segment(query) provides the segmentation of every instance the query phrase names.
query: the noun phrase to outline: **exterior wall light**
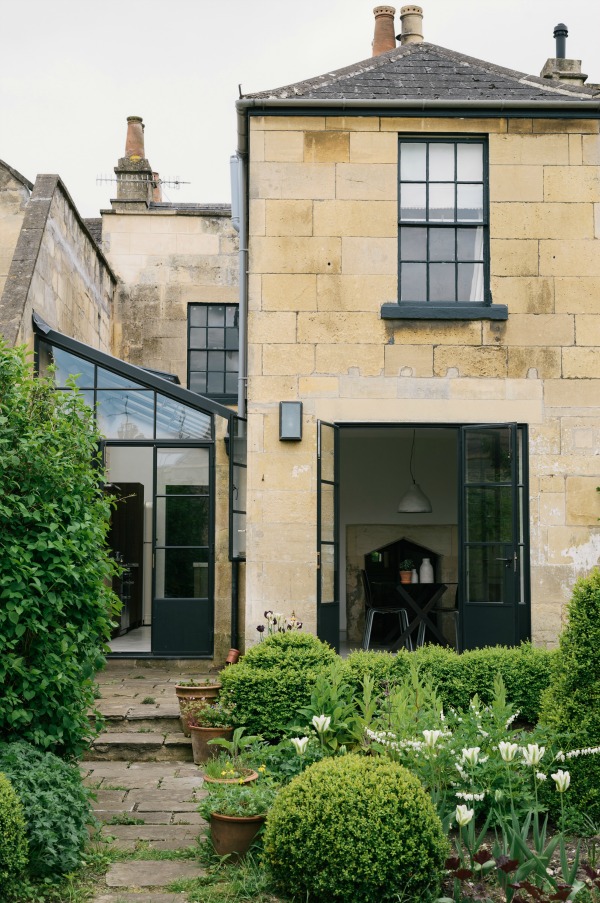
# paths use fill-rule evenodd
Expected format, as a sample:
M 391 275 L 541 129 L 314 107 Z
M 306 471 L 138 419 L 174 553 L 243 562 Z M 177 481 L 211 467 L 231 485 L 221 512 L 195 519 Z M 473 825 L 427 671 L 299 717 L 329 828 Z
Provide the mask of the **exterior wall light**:
M 279 439 L 282 441 L 301 441 L 302 437 L 302 401 L 282 402 L 279 405 Z

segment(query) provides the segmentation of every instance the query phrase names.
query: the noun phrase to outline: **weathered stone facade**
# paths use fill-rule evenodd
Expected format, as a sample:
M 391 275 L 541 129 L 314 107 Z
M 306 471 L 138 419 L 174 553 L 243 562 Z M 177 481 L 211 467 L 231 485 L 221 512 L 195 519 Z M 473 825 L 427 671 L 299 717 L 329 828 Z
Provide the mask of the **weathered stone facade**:
M 293 609 L 315 630 L 316 421 L 380 423 L 518 423 L 529 424 L 532 632 L 535 643 L 554 643 L 574 579 L 597 563 L 600 553 L 599 441 L 600 355 L 600 140 L 598 118 L 571 118 L 425 118 L 336 115 L 250 116 L 250 255 L 249 380 L 248 619 L 257 623 L 264 608 Z M 397 184 L 399 135 L 455 135 L 466 133 L 489 136 L 490 273 L 493 302 L 508 305 L 508 320 L 382 320 L 381 305 L 398 300 L 398 235 Z M 298 399 L 304 402 L 304 436 L 301 445 L 278 442 L 278 401 Z

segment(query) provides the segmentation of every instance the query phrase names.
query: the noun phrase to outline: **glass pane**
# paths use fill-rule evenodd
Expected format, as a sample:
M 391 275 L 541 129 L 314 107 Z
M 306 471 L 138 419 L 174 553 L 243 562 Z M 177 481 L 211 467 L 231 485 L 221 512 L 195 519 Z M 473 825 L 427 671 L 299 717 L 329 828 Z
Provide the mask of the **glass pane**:
M 470 260 L 483 261 L 483 227 L 475 227 L 473 228 L 461 228 L 457 229 L 457 256 L 459 260 L 470 261 Z
M 331 545 L 321 545 L 320 554 L 321 604 L 324 604 L 335 602 L 335 558 L 334 551 L 335 547 L 332 543 Z
M 234 465 L 233 470 L 233 483 L 232 487 L 233 503 L 233 509 L 238 510 L 246 510 L 246 504 L 247 469 L 243 466 Z
M 156 439 L 163 439 L 177 438 L 182 439 L 210 439 L 212 434 L 211 427 L 211 415 L 202 412 L 161 395 L 157 395 L 156 424 Z
M 208 598 L 209 580 L 208 550 L 202 549 L 157 549 L 155 554 L 156 598 Z
M 225 335 L 225 349 L 237 350 L 239 346 L 239 336 L 237 328 L 227 328 Z
M 156 545 L 161 546 L 203 546 L 208 545 L 209 532 L 209 499 L 205 496 L 186 496 L 177 494 L 171 497 L 160 497 L 156 499 L 156 510 L 157 524 Z M 167 489 L 174 488 L 178 493 L 186 487 L 167 487 Z M 198 487 L 191 485 L 190 489 L 197 492 Z
M 457 146 L 457 179 L 460 181 L 483 181 L 483 146 L 480 144 L 465 144 L 459 143 Z
M 435 263 L 430 265 L 429 280 L 429 301 L 455 301 L 455 268 L 454 264 L 441 264 Z
M 457 220 L 483 222 L 483 185 L 458 185 L 457 187 Z
M 334 485 L 322 483 L 320 496 L 321 500 L 321 537 L 322 541 L 334 541 Z
M 74 376 L 76 384 L 80 387 L 94 388 L 94 364 L 45 342 L 39 342 L 39 371 L 42 376 L 49 376 L 48 369 L 52 364 L 57 368 L 54 377 L 54 384 L 58 387 L 65 387 L 68 376 Z
M 226 371 L 231 372 L 237 374 L 239 369 L 239 353 L 236 351 L 229 351 L 225 353 L 225 367 Z
M 455 230 L 451 228 L 432 228 L 429 232 L 429 259 L 434 260 L 453 261 L 455 258 Z
M 236 418 L 233 422 L 233 462 L 245 465 L 247 460 L 247 425 L 245 421 Z
M 189 332 L 190 332 L 189 340 L 190 344 L 190 348 L 202 349 L 206 347 L 206 330 L 203 328 L 191 328 Z
M 510 427 L 500 427 L 496 428 L 480 429 L 475 428 L 465 430 L 466 483 L 486 483 L 511 482 L 511 460 Z
M 238 376 L 237 372 L 227 372 L 225 375 L 225 394 L 230 395 L 236 395 L 238 391 Z
M 190 351 L 190 370 L 207 370 L 207 351 Z
M 224 340 L 224 330 L 220 328 L 207 328 L 206 347 L 209 348 L 214 348 L 219 349 L 223 348 Z
M 334 428 L 326 424 L 321 424 L 320 429 L 320 442 L 321 480 L 328 480 L 333 482 L 335 478 L 335 471 L 334 467 L 335 459 L 334 447 L 335 437 L 335 433 Z M 321 487 L 322 489 L 327 487 Z
M 154 393 L 150 391 L 115 391 L 106 390 L 97 392 L 97 422 L 100 432 L 107 438 L 127 440 L 152 439 L 154 434 Z
M 427 229 L 418 227 L 416 228 L 406 227 L 400 228 L 400 260 L 416 260 L 423 261 L 427 259 Z
M 466 539 L 471 542 L 492 542 L 497 541 L 510 542 L 512 538 L 512 488 L 508 486 L 495 486 L 487 488 L 466 487 L 467 522 L 466 527 Z
M 207 314 L 208 318 L 208 326 L 223 326 L 225 322 L 225 309 L 223 305 L 209 305 Z
M 422 143 L 402 142 L 400 146 L 400 180 L 418 181 L 426 179 L 426 144 Z
M 237 327 L 238 319 L 238 306 L 227 306 L 225 310 L 225 322 L 226 326 L 231 327 Z
M 206 394 L 206 372 L 192 372 L 190 375 L 190 390 L 202 394 Z
M 429 149 L 429 181 L 454 181 L 455 177 L 454 164 L 454 156 L 455 144 L 444 144 L 432 143 Z
M 223 372 L 225 368 L 225 353 L 222 351 L 208 351 L 207 370 L 212 371 Z
M 404 263 L 401 266 L 400 283 L 400 297 L 402 301 L 417 301 L 421 302 L 426 301 L 427 297 L 426 283 L 427 275 L 427 268 L 426 264 Z
M 245 557 L 246 553 L 246 517 L 245 513 L 238 512 L 234 512 L 232 524 L 233 533 L 232 538 L 232 552 L 234 558 Z
M 400 217 L 402 221 L 424 221 L 426 218 L 426 186 L 423 184 L 416 185 L 412 184 L 402 184 L 400 194 Z
M 224 374 L 222 371 L 214 372 L 209 371 L 207 375 L 207 395 L 223 394 L 225 381 L 224 378 Z
M 205 326 L 207 318 L 207 309 L 205 305 L 190 305 L 190 326 L 195 327 Z
M 479 303 L 483 303 L 484 299 L 484 273 L 483 264 L 458 264 L 458 285 L 457 289 L 458 297 L 458 301 Z
M 103 368 L 97 367 L 97 384 L 98 388 L 107 389 L 114 389 L 141 388 L 140 383 L 123 377 Z
M 454 184 L 434 184 L 429 186 L 429 220 L 451 222 L 455 220 L 455 188 Z
M 172 495 L 179 491 L 185 495 L 193 491 L 202 494 L 209 494 L 209 449 L 190 448 L 171 449 L 157 448 L 157 457 L 156 495 Z M 189 487 L 195 487 L 194 491 Z
M 467 603 L 489 603 L 502 604 L 505 600 L 505 581 L 507 568 L 505 562 L 499 559 L 506 557 L 505 546 L 499 544 L 485 547 L 466 547 L 466 559 L 467 577 L 466 581 L 467 593 Z

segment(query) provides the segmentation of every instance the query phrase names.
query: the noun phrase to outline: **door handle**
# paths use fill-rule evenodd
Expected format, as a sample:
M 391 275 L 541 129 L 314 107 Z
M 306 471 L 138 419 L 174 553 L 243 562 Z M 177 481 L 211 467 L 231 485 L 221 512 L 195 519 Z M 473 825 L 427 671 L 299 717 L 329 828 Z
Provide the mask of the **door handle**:
M 507 566 L 511 563 L 513 564 L 513 569 L 516 574 L 517 570 L 517 563 L 518 561 L 517 552 L 515 551 L 513 556 L 509 557 L 497 557 L 496 560 L 505 562 Z

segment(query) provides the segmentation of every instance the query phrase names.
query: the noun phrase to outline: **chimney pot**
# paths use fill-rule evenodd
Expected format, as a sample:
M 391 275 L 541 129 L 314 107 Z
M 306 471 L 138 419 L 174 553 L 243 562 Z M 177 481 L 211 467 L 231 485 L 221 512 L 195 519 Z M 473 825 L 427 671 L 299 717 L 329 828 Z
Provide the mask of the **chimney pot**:
M 141 159 L 145 158 L 144 139 L 144 127 L 142 117 L 136 116 L 129 116 L 127 119 L 127 133 L 125 151 L 125 156 L 129 158 L 136 157 Z
M 568 31 L 567 26 L 563 23 L 559 23 L 555 26 L 553 34 L 556 42 L 556 59 L 564 59 L 566 56 L 566 39 L 568 35 Z
M 374 38 L 372 45 L 372 55 L 375 56 L 396 48 L 396 40 L 394 34 L 394 18 L 396 11 L 394 7 L 390 6 L 379 6 L 374 8 L 375 22 Z
M 423 41 L 423 10 L 420 6 L 412 5 L 402 7 L 400 11 L 401 27 L 401 32 L 397 37 L 401 44 L 416 43 Z

